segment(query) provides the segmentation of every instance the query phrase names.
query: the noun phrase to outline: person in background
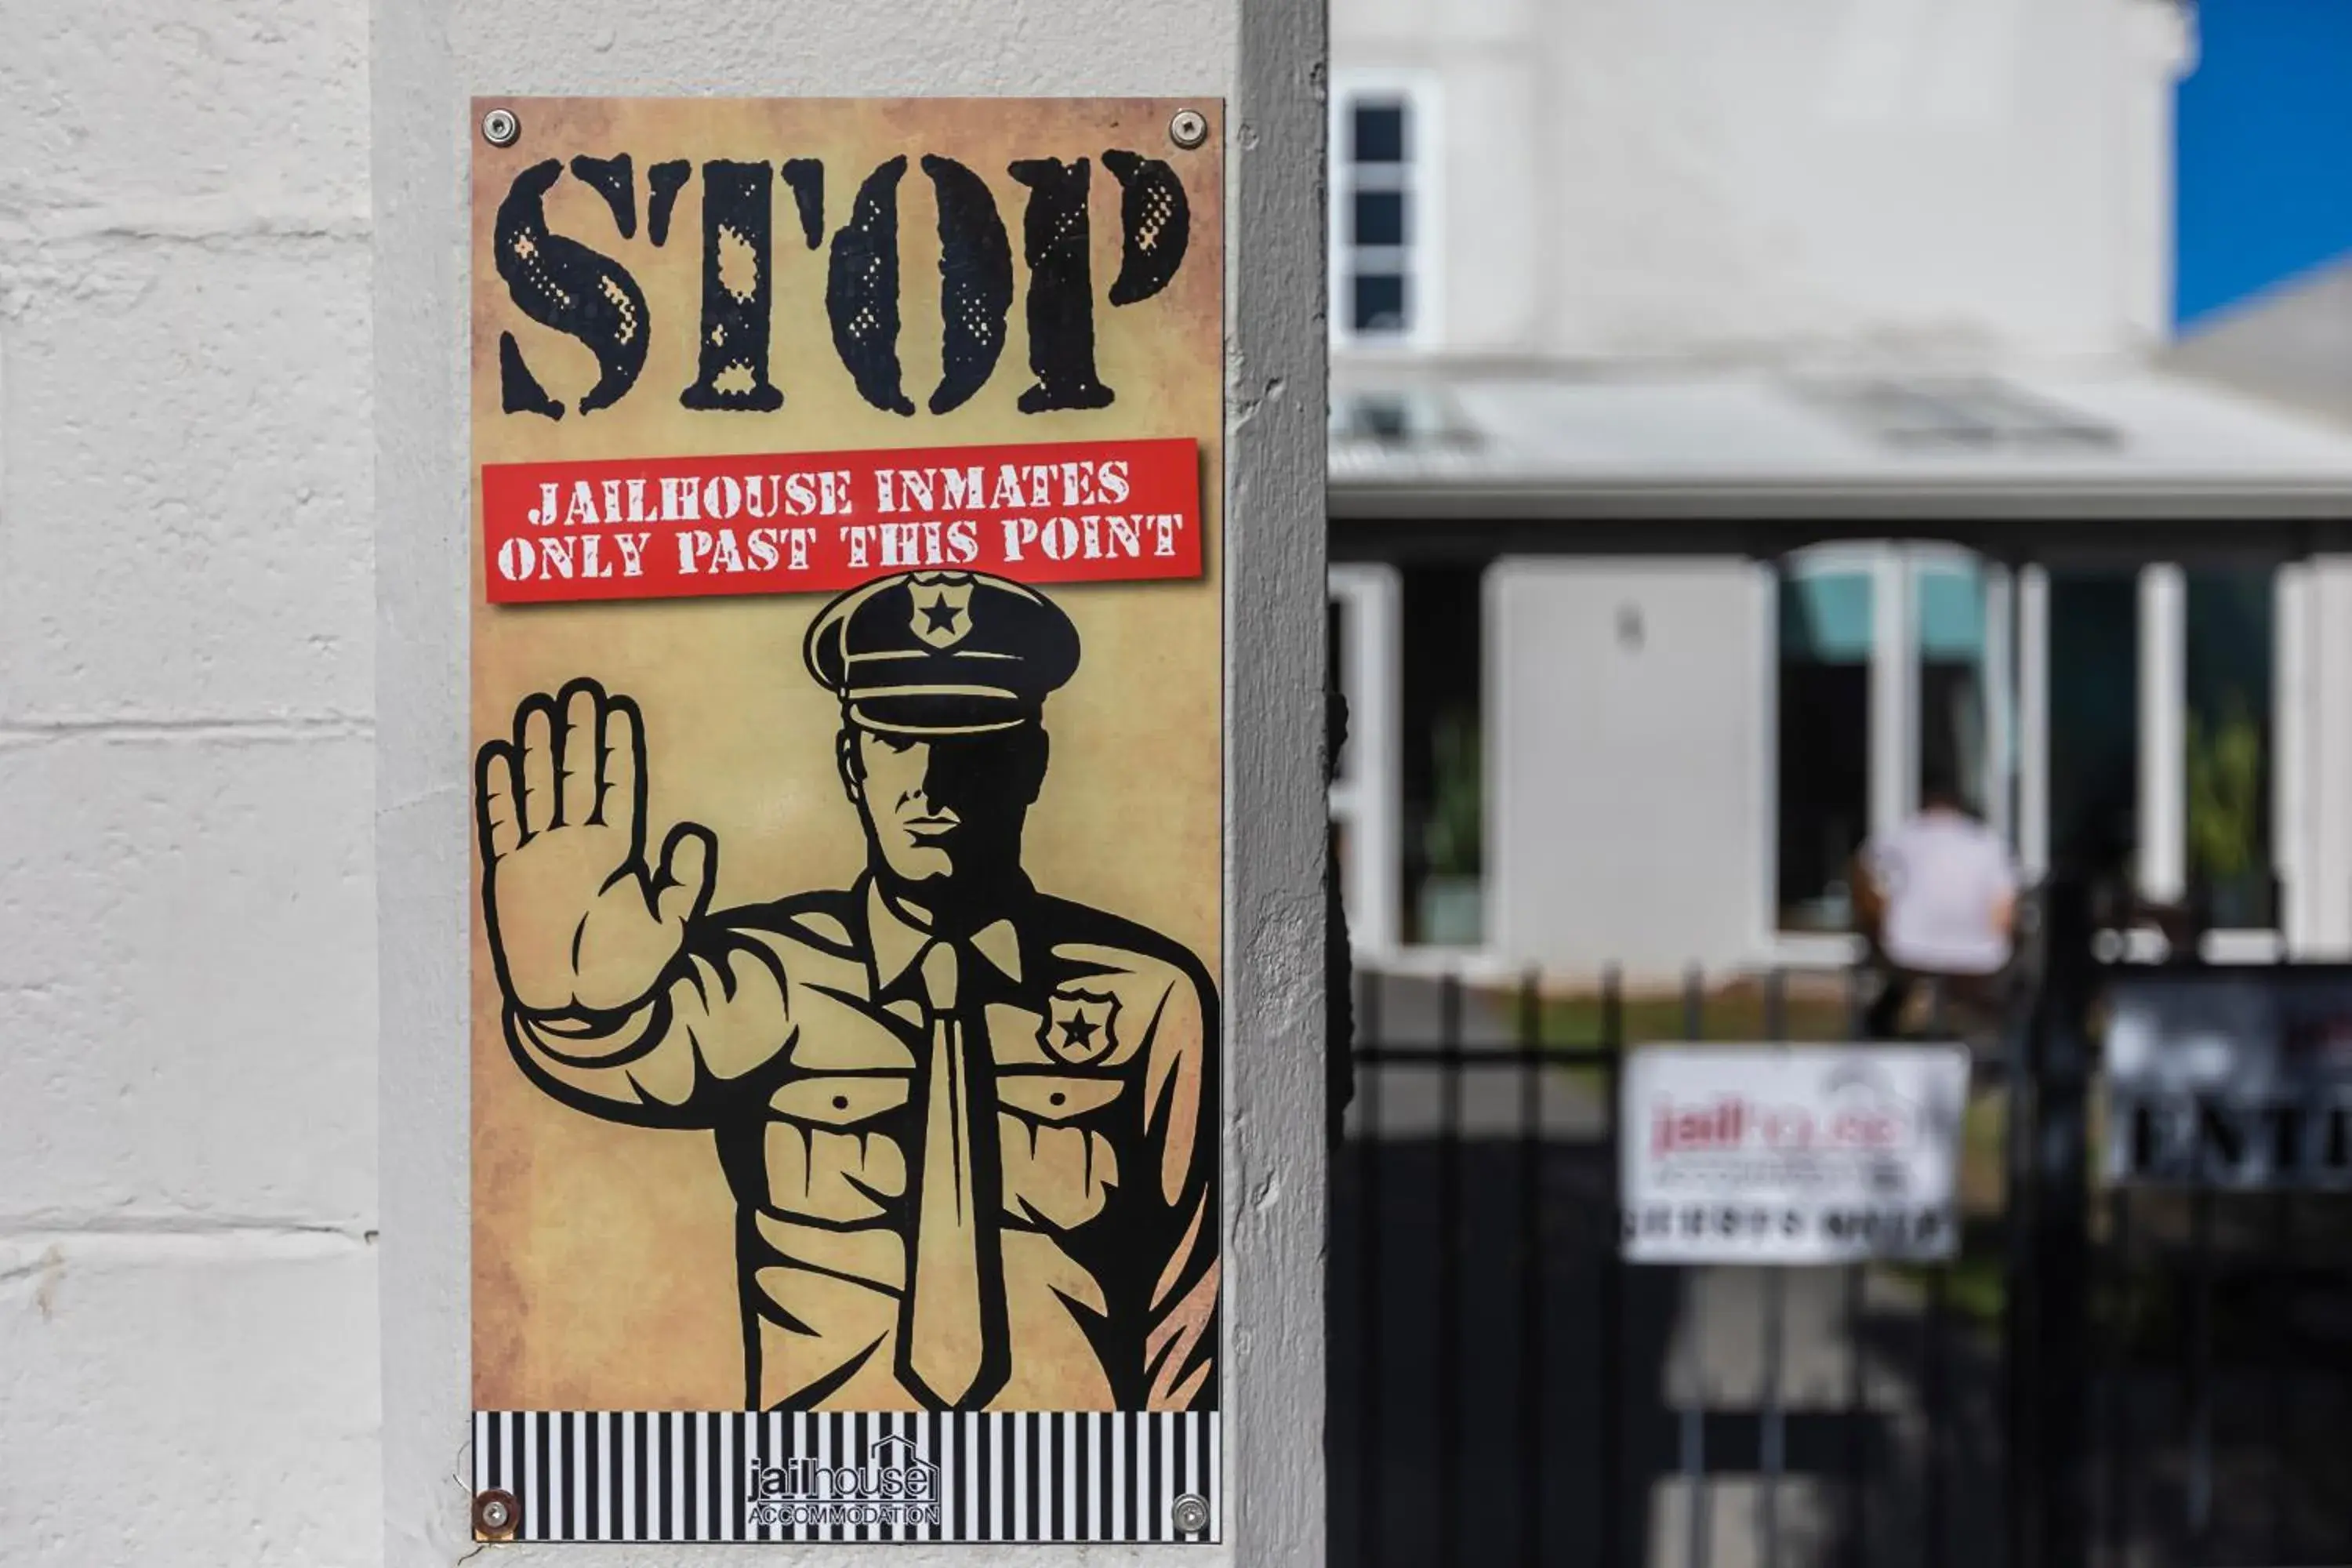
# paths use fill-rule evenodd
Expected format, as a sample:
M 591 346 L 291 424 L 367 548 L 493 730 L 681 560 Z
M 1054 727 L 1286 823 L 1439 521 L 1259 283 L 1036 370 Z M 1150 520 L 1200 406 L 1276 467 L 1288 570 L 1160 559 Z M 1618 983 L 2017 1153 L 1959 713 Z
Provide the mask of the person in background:
M 1898 1035 L 1906 1005 L 1922 978 L 1939 984 L 1948 1000 L 1970 1012 L 1999 1008 L 2001 978 L 2011 961 L 2018 888 L 2014 865 L 2002 839 L 1971 813 L 1953 774 L 1937 768 L 1923 782 L 1920 811 L 1909 820 L 1863 847 L 1853 878 L 1856 916 L 1882 979 L 1879 991 L 1864 1019 L 1867 1037 L 1886 1038 Z

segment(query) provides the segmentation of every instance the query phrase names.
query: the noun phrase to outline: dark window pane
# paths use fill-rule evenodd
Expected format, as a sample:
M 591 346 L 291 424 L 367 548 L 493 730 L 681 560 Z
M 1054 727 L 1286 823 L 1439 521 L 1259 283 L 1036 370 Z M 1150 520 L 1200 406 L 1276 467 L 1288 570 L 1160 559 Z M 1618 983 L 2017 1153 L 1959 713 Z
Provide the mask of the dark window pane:
M 1409 567 L 1401 575 L 1400 710 L 1402 852 L 1406 941 L 1422 944 L 1475 945 L 1483 935 L 1483 563 Z
M 2093 860 L 2128 867 L 2137 847 L 2138 756 L 2139 594 L 2136 573 L 2072 568 L 2050 573 L 2048 608 L 2048 843 L 2053 862 Z
M 1399 101 L 1359 101 L 1352 106 L 1349 158 L 1357 163 L 1399 163 L 1406 160 L 1406 110 Z
M 1847 867 L 1868 829 L 1869 663 L 1873 635 L 1872 579 L 1862 573 L 1810 573 L 1782 576 L 1779 588 L 1777 903 L 1783 930 L 1842 930 L 1853 916 Z
M 1362 246 L 1402 246 L 1407 243 L 1406 198 L 1401 191 L 1357 191 L 1352 196 L 1352 218 L 1349 236 L 1350 243 Z
M 1351 277 L 1349 320 L 1352 329 L 1362 333 L 1401 333 L 1407 328 L 1405 279 L 1401 274 L 1362 273 Z
M 2278 919 L 2271 896 L 2273 866 L 2271 815 L 2274 637 L 2272 573 L 2265 568 L 2191 570 L 2186 574 L 2185 624 L 2187 869 L 2191 891 L 2207 900 L 2212 923 L 2226 928 L 2268 928 Z

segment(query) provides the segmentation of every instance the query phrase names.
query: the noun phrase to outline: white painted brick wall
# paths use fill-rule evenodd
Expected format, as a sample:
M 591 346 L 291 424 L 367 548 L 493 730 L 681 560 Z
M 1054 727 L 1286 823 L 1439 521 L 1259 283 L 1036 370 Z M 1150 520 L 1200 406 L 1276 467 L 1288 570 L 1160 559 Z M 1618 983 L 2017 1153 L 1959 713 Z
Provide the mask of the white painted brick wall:
M 372 721 L 372 560 L 366 6 L 362 0 L 0 1 L 0 1560 L 11 1564 L 360 1565 L 379 1560 Z

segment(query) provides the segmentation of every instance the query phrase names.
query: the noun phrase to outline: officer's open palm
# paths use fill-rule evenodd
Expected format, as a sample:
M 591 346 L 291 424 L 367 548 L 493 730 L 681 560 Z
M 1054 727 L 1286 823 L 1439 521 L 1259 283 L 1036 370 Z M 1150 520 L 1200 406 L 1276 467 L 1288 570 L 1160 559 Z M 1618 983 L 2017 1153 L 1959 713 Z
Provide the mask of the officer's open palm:
M 641 720 L 635 703 L 582 679 L 552 697 L 536 693 L 518 705 L 512 740 L 486 742 L 477 759 L 477 808 L 484 866 L 483 900 L 500 982 L 513 1005 L 534 1015 L 574 1015 L 627 1009 L 651 995 L 682 949 L 688 922 L 709 904 L 716 851 L 707 828 L 682 823 L 668 835 L 657 870 L 645 860 L 645 752 Z

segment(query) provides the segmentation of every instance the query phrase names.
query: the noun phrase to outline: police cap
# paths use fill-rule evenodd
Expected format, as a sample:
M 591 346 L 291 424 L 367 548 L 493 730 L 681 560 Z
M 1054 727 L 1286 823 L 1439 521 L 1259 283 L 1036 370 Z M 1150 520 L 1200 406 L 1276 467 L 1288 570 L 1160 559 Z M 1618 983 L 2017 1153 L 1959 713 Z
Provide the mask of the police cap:
M 1025 585 L 975 572 L 918 571 L 882 577 L 840 595 L 822 610 L 810 626 L 803 653 L 812 677 L 839 697 L 851 721 L 866 729 L 915 734 L 970 734 L 1008 729 L 1038 717 L 1045 697 L 1068 681 L 1079 659 L 1076 630 L 1061 608 Z

